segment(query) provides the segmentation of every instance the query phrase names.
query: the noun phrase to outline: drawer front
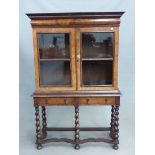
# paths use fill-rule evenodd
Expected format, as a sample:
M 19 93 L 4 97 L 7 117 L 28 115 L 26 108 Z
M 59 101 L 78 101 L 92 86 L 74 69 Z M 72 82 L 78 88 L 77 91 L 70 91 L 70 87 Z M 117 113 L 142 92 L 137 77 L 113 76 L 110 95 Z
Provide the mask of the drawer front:
M 79 100 L 79 104 L 86 105 L 110 105 L 115 104 L 115 97 L 90 97 L 86 98 L 80 98 Z
M 46 105 L 70 105 L 74 103 L 74 98 L 50 98 L 46 99 Z
M 38 97 L 40 98 L 35 98 L 34 102 L 36 102 L 34 103 L 42 106 L 45 105 L 49 106 L 47 105 L 72 105 L 76 104 L 83 105 L 110 105 L 119 104 L 120 102 L 119 97 L 81 97 L 77 98 L 76 96 L 76 98 L 72 97 L 73 98 L 69 97 L 65 98 L 66 97 L 59 97 L 61 98 L 56 97 L 52 98 L 48 97 L 49 98 L 43 97 Z
M 38 97 L 34 98 L 34 104 L 40 105 L 43 106 L 46 104 L 46 99 L 42 97 Z

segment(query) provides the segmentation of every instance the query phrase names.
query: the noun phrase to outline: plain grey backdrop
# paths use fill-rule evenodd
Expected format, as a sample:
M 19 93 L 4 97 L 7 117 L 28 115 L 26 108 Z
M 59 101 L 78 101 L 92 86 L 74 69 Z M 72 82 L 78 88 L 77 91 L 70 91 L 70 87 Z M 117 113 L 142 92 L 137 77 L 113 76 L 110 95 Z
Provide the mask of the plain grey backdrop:
M 39 0 L 20 0 L 19 16 L 20 24 L 20 41 L 19 39 L 20 50 L 20 106 L 20 155 L 40 155 L 44 154 L 49 155 L 55 154 L 60 155 L 70 155 L 68 154 L 77 155 L 75 154 L 84 155 L 105 154 L 110 155 L 114 154 L 119 155 L 134 155 L 134 100 L 134 31 L 134 0 L 87 0 L 76 0 L 78 1 L 70 0 L 45 0 L 47 1 Z M 120 114 L 120 149 L 116 151 L 111 148 L 111 145 L 102 143 L 89 143 L 81 145 L 81 149 L 77 151 L 73 149 L 72 145 L 64 143 L 53 143 L 45 145 L 43 149 L 39 151 L 35 148 L 35 122 L 33 102 L 32 98 L 30 96 L 35 89 L 34 74 L 34 62 L 33 51 L 32 30 L 30 25 L 30 21 L 24 13 L 49 12 L 103 12 L 106 11 L 125 11 L 125 13 L 121 19 L 120 33 L 119 54 L 119 87 L 122 93 L 121 101 Z M 80 126 L 109 126 L 110 120 L 110 108 L 101 106 L 96 106 L 92 107 L 80 107 Z M 74 126 L 74 107 L 49 107 L 47 110 L 48 122 L 48 126 Z M 81 132 L 81 138 L 86 137 L 90 137 L 107 136 L 107 133 L 99 132 Z M 53 133 L 49 133 L 49 136 L 53 136 L 73 138 L 74 133 L 62 132 L 55 132 Z

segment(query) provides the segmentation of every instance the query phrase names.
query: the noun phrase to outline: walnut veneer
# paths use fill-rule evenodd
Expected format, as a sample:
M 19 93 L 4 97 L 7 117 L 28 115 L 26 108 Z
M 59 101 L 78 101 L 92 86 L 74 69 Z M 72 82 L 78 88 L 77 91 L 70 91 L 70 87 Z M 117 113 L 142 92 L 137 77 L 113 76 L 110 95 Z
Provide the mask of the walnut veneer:
M 119 37 L 120 18 L 124 12 L 92 12 L 86 13 L 31 13 L 26 15 L 31 19 L 31 24 L 33 33 L 34 53 L 35 77 L 36 89 L 32 96 L 33 96 L 35 109 L 36 123 L 36 139 L 37 149 L 42 149 L 42 144 L 52 142 L 65 142 L 74 144 L 75 149 L 79 149 L 81 144 L 89 142 L 104 142 L 112 144 L 114 149 L 118 149 L 119 140 L 118 137 L 119 130 L 118 128 L 120 97 L 121 94 L 118 88 L 118 59 Z M 104 127 L 84 128 L 80 127 L 79 112 L 79 106 L 83 106 L 86 105 L 90 106 L 95 105 L 106 105 L 111 106 L 111 122 L 110 127 L 102 128 Z M 46 108 L 48 106 L 75 106 L 75 128 L 67 128 L 47 127 Z M 110 131 L 110 139 L 96 138 L 80 139 L 80 131 Z M 74 131 L 75 135 L 74 139 L 60 138 L 55 138 L 47 139 L 47 131 Z M 39 107 L 42 107 L 42 128 L 41 126 L 39 112 Z

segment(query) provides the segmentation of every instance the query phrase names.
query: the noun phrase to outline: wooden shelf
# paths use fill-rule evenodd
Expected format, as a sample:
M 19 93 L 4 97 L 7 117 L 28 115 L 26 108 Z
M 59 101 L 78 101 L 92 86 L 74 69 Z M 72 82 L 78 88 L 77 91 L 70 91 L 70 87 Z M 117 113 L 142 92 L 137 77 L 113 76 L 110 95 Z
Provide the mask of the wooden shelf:
M 88 85 L 90 84 L 84 84 L 81 86 L 89 87 L 93 87 L 91 86 L 96 87 L 112 87 L 112 84 L 95 84 L 97 85 L 94 84 L 90 85 L 92 84 Z
M 70 58 L 53 58 L 51 59 L 40 59 L 40 61 L 70 61 Z
M 110 60 L 111 61 L 114 59 L 112 58 L 82 58 L 82 61 L 102 61 L 102 60 L 106 61 Z

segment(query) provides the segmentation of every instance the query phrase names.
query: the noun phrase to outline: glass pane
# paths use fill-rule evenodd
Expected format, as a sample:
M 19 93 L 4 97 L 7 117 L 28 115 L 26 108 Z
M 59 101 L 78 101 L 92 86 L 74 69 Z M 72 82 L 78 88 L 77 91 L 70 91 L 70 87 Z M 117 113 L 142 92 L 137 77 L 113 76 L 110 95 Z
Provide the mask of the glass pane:
M 45 33 L 39 33 L 38 36 L 39 51 L 40 59 L 51 59 L 66 58 L 70 58 L 69 49 L 69 34 L 67 33 L 47 33 L 49 34 Z
M 113 67 L 113 62 L 111 61 L 83 61 L 82 64 L 82 85 L 112 85 L 112 79 L 113 69 L 112 65 Z
M 112 58 L 113 56 L 113 33 L 111 32 L 84 32 L 86 33 L 82 33 L 82 57 L 85 58 Z
M 58 86 L 65 85 L 71 85 L 71 80 L 70 65 L 70 61 L 41 61 L 40 64 L 40 84 L 43 85 L 54 85 Z

